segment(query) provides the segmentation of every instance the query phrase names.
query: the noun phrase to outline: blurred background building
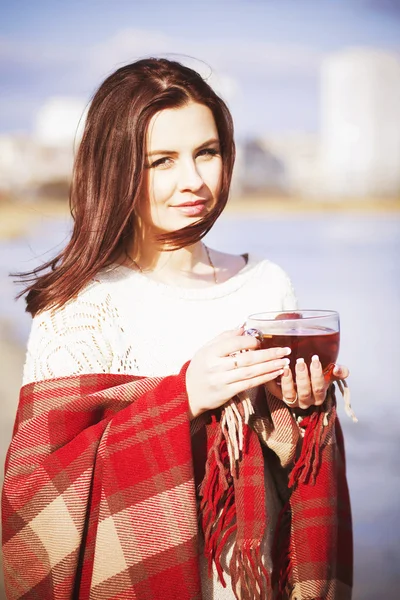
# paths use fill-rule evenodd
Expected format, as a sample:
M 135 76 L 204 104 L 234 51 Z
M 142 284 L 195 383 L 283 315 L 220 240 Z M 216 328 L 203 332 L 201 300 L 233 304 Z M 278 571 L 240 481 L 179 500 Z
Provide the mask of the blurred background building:
M 79 98 L 69 97 L 52 97 L 38 110 L 35 120 L 32 134 L 6 134 L 0 135 L 0 193 L 28 200 L 40 197 L 47 197 L 65 199 L 68 195 L 68 188 L 72 170 L 74 150 L 79 140 L 85 118 L 85 102 Z
M 237 136 L 237 158 L 231 195 L 238 201 L 244 196 L 281 196 L 314 200 L 327 200 L 379 198 L 399 198 L 400 192 L 400 55 L 394 52 L 350 47 L 339 52 L 325 55 L 321 59 L 317 73 L 319 94 L 316 106 L 318 126 L 314 132 L 306 129 L 273 131 L 263 130 Z M 50 97 L 37 110 L 32 131 L 24 134 L 11 132 L 0 134 L 0 196 L 33 199 L 40 197 L 67 198 L 74 153 L 84 126 L 86 105 L 86 99 L 72 96 Z M 185 61 L 196 68 L 193 60 Z M 218 80 L 212 82 L 218 90 Z
M 326 195 L 334 197 L 345 196 L 349 197 L 398 196 L 400 191 L 400 61 L 396 55 L 381 51 L 350 49 L 326 58 L 322 65 L 321 88 L 321 163 L 322 181 Z

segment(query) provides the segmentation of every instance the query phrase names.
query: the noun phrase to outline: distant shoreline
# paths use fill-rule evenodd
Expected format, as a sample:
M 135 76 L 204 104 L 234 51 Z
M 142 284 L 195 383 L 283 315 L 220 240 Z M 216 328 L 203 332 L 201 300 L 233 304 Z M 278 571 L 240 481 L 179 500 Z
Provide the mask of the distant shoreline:
M 265 198 L 250 197 L 231 200 L 226 207 L 227 213 L 260 213 L 264 214 L 273 213 L 290 213 L 295 215 L 304 213 L 315 213 L 319 214 L 324 213 L 328 214 L 333 213 L 351 213 L 360 214 L 393 212 L 400 213 L 400 198 L 392 199 L 341 199 L 337 200 L 325 199 L 316 199 L 276 197 Z
M 299 216 L 303 214 L 333 214 L 344 213 L 349 214 L 400 213 L 400 198 L 392 199 L 341 199 L 337 200 L 294 198 L 290 197 L 266 197 L 247 196 L 249 197 L 233 198 L 228 203 L 224 213 L 231 215 L 266 215 L 288 214 Z M 0 204 L 0 241 L 5 241 L 25 236 L 29 229 L 33 226 L 55 218 L 66 218 L 70 215 L 67 201 L 59 200 L 41 200 L 18 202 L 3 200 Z

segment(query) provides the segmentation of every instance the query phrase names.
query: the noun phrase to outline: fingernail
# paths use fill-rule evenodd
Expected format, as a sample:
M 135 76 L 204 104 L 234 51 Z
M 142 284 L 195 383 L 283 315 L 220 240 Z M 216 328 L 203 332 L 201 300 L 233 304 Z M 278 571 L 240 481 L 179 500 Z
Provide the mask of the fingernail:
M 312 362 L 314 367 L 319 367 L 320 365 L 319 356 L 317 355 L 313 355 L 312 358 Z
M 341 367 L 338 365 L 336 365 L 333 370 L 333 373 L 336 375 L 340 375 L 341 373 Z
M 287 367 L 286 366 L 283 370 L 283 375 L 284 377 L 288 377 L 290 372 L 289 368 Z
M 303 358 L 298 358 L 296 362 L 296 364 L 298 368 L 298 370 L 302 371 L 305 370 L 306 366 L 305 367 L 305 362 Z
M 286 366 L 288 366 L 290 363 L 290 359 L 287 358 L 283 359 L 283 360 Z
M 290 347 L 287 347 L 283 348 L 283 350 L 285 355 L 289 355 L 291 352 L 292 351 Z

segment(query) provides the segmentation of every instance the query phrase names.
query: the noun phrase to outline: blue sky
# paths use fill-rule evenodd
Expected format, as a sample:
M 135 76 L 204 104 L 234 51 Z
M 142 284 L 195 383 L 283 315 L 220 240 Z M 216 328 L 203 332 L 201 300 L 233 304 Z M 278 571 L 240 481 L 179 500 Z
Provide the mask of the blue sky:
M 107 0 L 0 0 L 0 79 L 3 92 L 0 99 L 0 132 L 32 130 L 38 108 L 51 96 L 77 96 L 87 101 L 104 77 L 120 65 L 148 54 L 187 54 L 207 63 L 213 70 L 212 81 L 231 106 L 239 135 L 297 130 L 316 131 L 318 127 L 319 74 L 321 63 L 326 55 L 354 46 L 373 47 L 400 53 L 400 0 L 185 0 Z M 208 67 L 201 63 L 190 62 L 196 67 L 208 74 Z

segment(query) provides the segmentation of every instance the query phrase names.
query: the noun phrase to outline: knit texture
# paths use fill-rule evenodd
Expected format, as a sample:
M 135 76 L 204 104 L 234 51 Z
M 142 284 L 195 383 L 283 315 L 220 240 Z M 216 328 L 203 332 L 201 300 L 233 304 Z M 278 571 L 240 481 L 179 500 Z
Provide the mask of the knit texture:
M 267 260 L 260 260 L 250 255 L 247 265 L 235 276 L 223 283 L 209 287 L 195 289 L 171 286 L 156 282 L 141 274 L 124 267 L 115 267 L 101 273 L 75 298 L 59 309 L 43 311 L 34 318 L 28 344 L 23 383 L 83 373 L 128 373 L 141 376 L 164 376 L 178 373 L 185 362 L 189 360 L 200 347 L 225 330 L 240 326 L 251 313 L 267 310 L 288 310 L 296 308 L 296 299 L 290 280 L 281 268 Z

